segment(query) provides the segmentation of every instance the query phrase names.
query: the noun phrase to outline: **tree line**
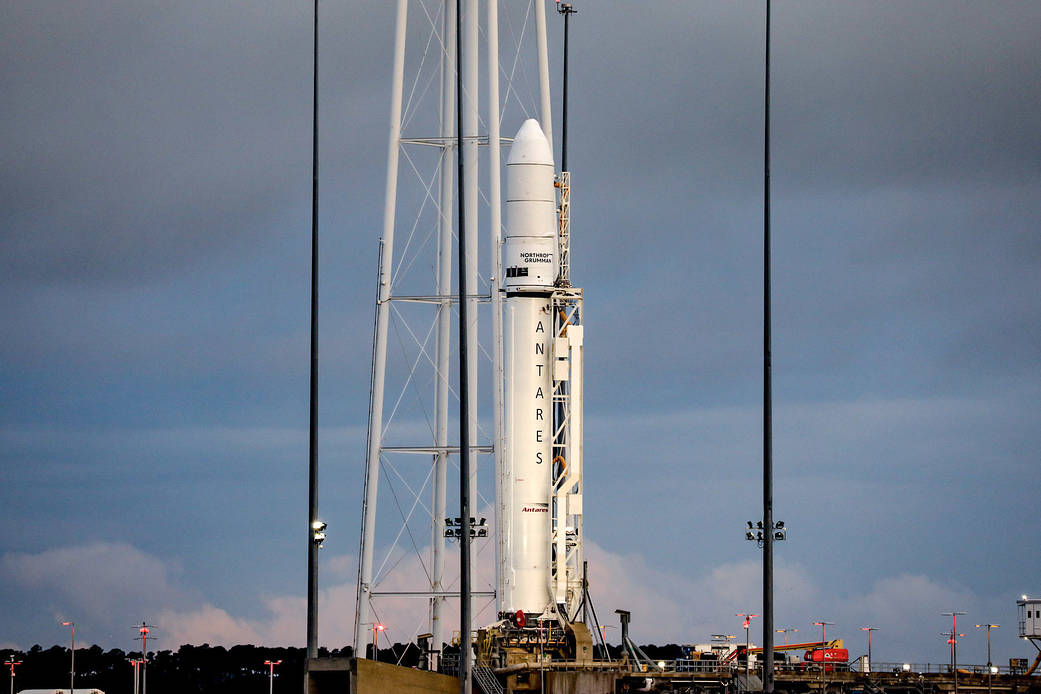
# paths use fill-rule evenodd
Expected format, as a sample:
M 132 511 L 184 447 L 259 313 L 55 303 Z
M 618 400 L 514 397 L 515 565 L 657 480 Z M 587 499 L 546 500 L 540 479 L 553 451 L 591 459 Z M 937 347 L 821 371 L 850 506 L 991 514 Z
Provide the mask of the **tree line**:
M 269 670 L 264 661 L 282 661 L 274 670 L 274 693 L 296 694 L 301 690 L 306 652 L 305 648 L 286 648 L 239 645 L 229 648 L 204 644 L 200 646 L 183 645 L 176 651 L 164 650 L 149 652 L 145 671 L 147 694 L 267 694 Z M 125 652 L 119 649 L 105 650 L 96 645 L 87 648 L 77 648 L 75 654 L 75 690 L 99 689 L 108 694 L 134 694 L 134 668 L 130 661 L 141 657 L 141 652 Z M 70 649 L 57 646 L 45 649 L 37 644 L 26 652 L 0 650 L 5 662 L 13 659 L 23 663 L 15 668 L 15 692 L 29 689 L 68 689 L 70 684 Z M 351 648 L 331 650 L 321 649 L 320 656 L 351 656 Z M 5 668 L 5 676 L 10 678 L 10 668 Z M 9 691 L 9 682 L 4 682 L 4 690 Z
M 163 650 L 148 653 L 146 672 L 147 690 L 138 694 L 267 694 L 269 670 L 264 661 L 282 661 L 274 670 L 273 691 L 277 694 L 296 694 L 301 691 L 306 655 L 304 648 L 237 645 L 229 648 L 204 644 L 200 646 L 182 645 L 177 651 Z M 130 661 L 142 657 L 140 652 L 125 652 L 119 649 L 104 650 L 98 645 L 77 649 L 75 653 L 75 690 L 99 689 L 108 694 L 134 694 L 134 668 Z M 25 652 L 0 648 L 4 661 L 22 661 L 15 669 L 14 692 L 30 689 L 69 689 L 70 649 L 56 645 L 46 649 L 36 645 Z M 421 654 L 416 644 L 399 644 L 379 651 L 379 660 L 411 667 L 420 663 Z M 666 646 L 644 645 L 645 652 L 653 659 L 670 659 L 683 657 L 683 650 L 673 643 Z M 339 649 L 319 649 L 319 657 L 351 657 L 352 650 L 350 646 Z M 610 646 L 611 658 L 621 658 L 621 646 Z M 445 654 L 457 652 L 457 648 L 445 645 Z M 9 691 L 10 682 L 4 682 L 3 691 Z M 5 668 L 5 676 L 9 677 L 10 668 Z

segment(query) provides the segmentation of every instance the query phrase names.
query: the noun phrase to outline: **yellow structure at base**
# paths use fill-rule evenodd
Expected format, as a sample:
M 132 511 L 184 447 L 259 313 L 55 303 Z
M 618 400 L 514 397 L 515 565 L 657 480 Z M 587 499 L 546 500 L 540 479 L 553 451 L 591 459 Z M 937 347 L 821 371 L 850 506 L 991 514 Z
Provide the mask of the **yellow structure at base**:
M 391 692 L 398 694 L 458 694 L 460 687 L 459 679 L 442 674 L 363 659 L 352 659 L 350 673 L 351 681 L 350 694 L 384 694 Z

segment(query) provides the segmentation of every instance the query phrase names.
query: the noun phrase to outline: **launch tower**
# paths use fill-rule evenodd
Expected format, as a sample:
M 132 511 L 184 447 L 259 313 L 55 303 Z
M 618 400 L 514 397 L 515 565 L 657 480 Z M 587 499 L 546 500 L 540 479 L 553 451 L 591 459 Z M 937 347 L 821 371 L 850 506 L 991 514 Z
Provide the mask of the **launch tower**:
M 383 232 L 380 247 L 354 638 L 355 653 L 364 656 L 369 632 L 400 642 L 429 631 L 434 667 L 440 646 L 457 630 L 458 573 L 448 558 L 460 524 L 452 512 L 449 468 L 458 462 L 459 448 L 449 434 L 459 398 L 469 398 L 470 493 L 475 509 L 474 629 L 487 626 L 523 632 L 541 627 L 563 630 L 579 609 L 582 596 L 582 330 L 581 291 L 569 285 L 569 177 L 554 170 L 545 2 L 499 3 L 462 0 L 462 52 L 456 55 L 456 0 L 397 0 Z M 466 211 L 467 351 L 484 359 L 471 359 L 466 394 L 454 391 L 457 303 L 453 290 L 454 204 Z M 506 222 L 502 222 L 501 149 L 508 148 Z M 467 173 L 460 201 L 453 199 L 453 173 L 460 157 Z M 455 77 L 462 68 L 463 115 L 455 121 Z M 413 622 L 376 630 L 388 614 L 413 616 Z M 500 136 L 499 123 L 521 128 L 513 142 Z M 537 95 L 537 106 L 523 103 L 523 95 Z M 457 148 L 457 127 L 462 129 L 462 148 Z

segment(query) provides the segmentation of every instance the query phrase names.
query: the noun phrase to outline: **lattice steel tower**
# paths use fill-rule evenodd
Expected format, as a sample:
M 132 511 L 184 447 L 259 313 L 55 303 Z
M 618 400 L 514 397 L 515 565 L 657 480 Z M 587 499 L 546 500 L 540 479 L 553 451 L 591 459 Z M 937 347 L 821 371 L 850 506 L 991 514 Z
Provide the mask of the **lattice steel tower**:
M 447 638 L 446 615 L 453 597 L 453 572 L 446 569 L 447 539 L 455 519 L 448 518 L 448 468 L 459 455 L 448 428 L 460 396 L 470 398 L 469 436 L 472 444 L 470 495 L 478 511 L 493 505 L 491 487 L 497 484 L 504 439 L 503 386 L 501 145 L 500 124 L 506 121 L 510 132 L 526 117 L 537 117 L 552 144 L 552 127 L 545 0 L 501 4 L 495 1 L 462 0 L 462 55 L 456 56 L 456 0 L 397 0 L 383 232 L 380 247 L 354 640 L 355 654 L 363 655 L 368 626 L 380 620 L 382 605 L 394 610 L 394 601 L 425 599 L 429 608 L 424 618 L 436 652 Z M 468 346 L 468 394 L 459 394 L 452 389 L 455 309 L 452 262 L 456 231 L 453 221 L 454 168 L 462 156 L 467 186 L 461 197 L 466 212 Z M 456 70 L 463 67 L 462 152 L 456 148 Z M 475 597 L 490 603 L 498 580 L 474 577 Z M 499 545 L 489 540 L 474 549 L 491 566 L 487 555 Z M 495 467 L 477 465 L 478 457 L 495 459 Z M 477 609 L 474 621 L 495 619 Z M 500 33 L 506 50 L 500 55 Z M 402 628 L 389 638 L 404 636 Z

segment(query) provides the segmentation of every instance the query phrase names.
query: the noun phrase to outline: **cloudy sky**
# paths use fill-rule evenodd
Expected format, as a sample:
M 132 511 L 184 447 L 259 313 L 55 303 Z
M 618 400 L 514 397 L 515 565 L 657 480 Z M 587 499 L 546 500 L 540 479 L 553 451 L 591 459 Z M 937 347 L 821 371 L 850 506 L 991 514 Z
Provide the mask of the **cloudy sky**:
M 6 0 L 0 4 L 0 306 L 0 648 L 66 642 L 60 619 L 74 619 L 82 641 L 127 649 L 141 620 L 157 624 L 160 649 L 191 642 L 304 645 L 310 176 L 311 5 L 306 2 Z M 792 529 L 778 550 L 776 624 L 811 637 L 820 618 L 858 654 L 867 650 L 859 626 L 876 625 L 875 660 L 945 662 L 943 611 L 967 611 L 960 660 L 985 662 L 985 635 L 972 623 L 995 622 L 995 662 L 1034 654 L 1015 634 L 1015 598 L 1041 592 L 1038 519 L 1041 375 L 1041 5 L 1024 1 L 775 2 L 772 106 L 776 515 Z M 573 277 L 586 290 L 587 422 L 586 523 L 594 596 L 602 621 L 626 607 L 641 642 L 693 642 L 740 628 L 734 613 L 760 610 L 758 551 L 741 537 L 743 522 L 760 514 L 761 423 L 763 4 L 664 0 L 656 3 L 582 2 L 573 23 L 570 162 L 574 175 Z M 381 230 L 394 3 L 326 2 L 322 10 L 321 508 L 331 527 L 322 562 L 321 643 L 335 648 L 351 641 L 378 238 Z M 386 612 L 394 640 L 424 631 L 421 608 Z M 520 79 L 503 135 L 520 126 L 528 92 Z M 559 21 L 552 15 L 554 75 L 559 64 Z M 415 8 L 413 35 L 422 37 L 423 11 Z M 423 422 L 401 415 L 399 432 Z

